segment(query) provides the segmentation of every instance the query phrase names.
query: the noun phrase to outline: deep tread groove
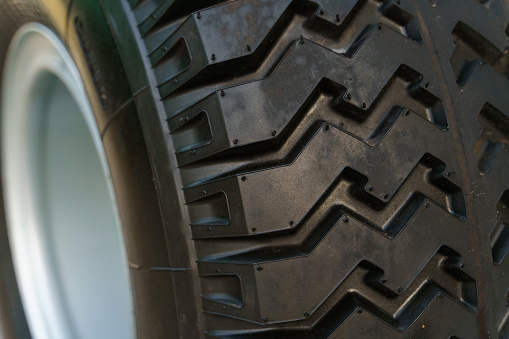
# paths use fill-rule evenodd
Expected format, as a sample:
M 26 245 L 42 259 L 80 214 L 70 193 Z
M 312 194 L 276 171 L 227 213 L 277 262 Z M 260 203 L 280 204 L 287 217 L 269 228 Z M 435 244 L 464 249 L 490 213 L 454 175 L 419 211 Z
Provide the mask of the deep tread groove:
M 299 224 L 298 228 L 309 222 L 317 223 L 311 227 L 313 231 L 297 243 L 293 243 L 291 236 L 286 232 L 281 235 L 282 242 L 260 250 L 225 256 L 216 256 L 205 260 L 209 260 L 221 262 L 252 263 L 281 260 L 302 256 L 309 255 L 330 231 L 335 224 L 346 215 L 351 216 L 367 227 L 378 232 L 388 238 L 395 238 L 410 221 L 421 206 L 430 201 L 460 219 L 464 219 L 465 207 L 463 195 L 460 189 L 442 177 L 437 174 L 443 171 L 443 164 L 429 155 L 424 157 L 391 200 L 386 203 L 375 198 L 366 192 L 367 178 L 353 170 L 348 168 L 343 171 L 328 188 L 326 192 Z M 427 177 L 432 188 L 422 190 L 430 193 L 430 197 L 420 192 L 413 192 L 406 187 L 418 186 L 423 177 Z M 365 207 L 356 211 L 356 201 L 361 202 Z M 449 210 L 450 206 L 454 206 L 455 210 Z M 296 226 L 292 231 L 299 231 Z M 443 197 L 443 201 L 435 200 Z M 369 219 L 377 219 L 378 223 Z M 342 203 L 335 202 L 343 200 Z M 397 204 L 397 208 L 392 207 Z
M 466 24 L 460 21 L 455 27 L 452 33 L 455 38 L 456 47 L 450 61 L 453 69 L 456 75 L 456 81 L 459 87 L 465 86 L 473 71 L 477 67 L 488 63 L 506 79 L 509 75 L 509 56 L 496 48 L 489 40 L 482 36 Z
M 355 46 L 362 42 L 364 32 L 372 27 L 378 27 L 380 20 L 384 18 L 383 24 L 418 43 L 422 41 L 419 30 L 412 15 L 389 1 L 359 0 L 345 20 L 339 25 L 325 20 L 316 14 L 319 6 L 315 1 L 293 1 L 281 15 L 279 19 L 258 46 L 252 46 L 254 49 L 252 53 L 247 53 L 242 57 L 225 60 L 219 59 L 210 60 L 210 56 L 214 51 L 206 51 L 204 60 L 209 60 L 200 69 L 196 67 L 191 75 L 186 75 L 176 83 L 170 81 L 172 77 L 160 79 L 160 91 L 163 98 L 171 98 L 198 87 L 202 87 L 228 79 L 235 78 L 241 79 L 246 75 L 260 70 L 265 60 L 274 47 L 274 42 L 279 40 L 281 36 L 295 29 L 295 23 L 302 21 L 298 16 L 306 18 L 301 27 L 310 32 L 304 36 L 312 41 L 315 36 L 327 39 L 323 43 L 327 42 L 331 49 L 337 51 L 343 51 L 347 57 L 352 57 L 357 48 Z M 357 27 L 360 23 L 355 22 L 353 17 L 356 17 L 368 10 L 373 18 L 366 23 L 364 27 Z M 361 30 L 356 39 L 349 41 L 347 40 L 357 37 L 348 30 L 352 22 L 353 27 Z M 153 66 L 157 64 L 162 54 L 158 49 L 152 53 L 160 57 L 152 56 Z M 171 36 L 160 46 L 172 45 L 175 39 Z M 224 30 L 218 22 L 218 35 Z M 187 20 L 194 20 L 198 23 L 197 17 L 191 16 Z M 196 53 L 203 53 L 197 46 Z M 180 36 L 178 30 L 172 34 Z M 349 34 L 346 41 L 342 38 Z M 236 5 L 228 3 L 222 6 Z M 201 12 L 202 17 L 207 13 Z M 200 35 L 199 28 L 195 28 Z M 294 41 L 300 37 L 295 36 Z M 217 74 L 222 74 L 218 79 Z M 321 32 L 327 32 L 326 36 Z
M 487 173 L 502 150 L 506 148 L 509 143 L 509 118 L 491 105 L 486 103 L 479 115 L 479 119 L 480 127 L 482 131 L 480 136 L 474 146 L 474 152 L 478 160 L 478 165 L 479 173 L 483 175 Z
M 239 141 L 231 143 L 231 147 L 218 153 L 213 152 L 218 148 L 210 143 L 208 147 L 213 151 L 208 151 L 206 145 L 189 146 L 176 151 L 180 166 L 201 161 L 235 161 L 235 158 L 250 158 L 254 155 L 260 155 L 271 151 L 277 152 L 283 148 L 294 131 L 305 128 L 309 136 L 301 138 L 298 145 L 304 146 L 312 135 L 320 127 L 315 123 L 327 122 L 344 130 L 348 130 L 357 138 L 372 146 L 377 146 L 396 121 L 401 114 L 407 114 L 409 107 L 434 124 L 441 130 L 447 129 L 448 125 L 443 106 L 440 100 L 424 88 L 423 76 L 403 64 L 395 73 L 368 109 L 359 108 L 346 99 L 346 88 L 326 78 L 322 79 L 310 94 L 285 128 L 276 138 L 270 141 L 244 146 L 239 146 Z M 168 120 L 170 129 L 173 134 L 178 133 L 181 126 L 185 126 L 188 118 L 202 106 L 199 102 L 196 106 L 176 114 Z M 329 115 L 323 117 L 323 113 L 312 121 L 313 115 L 308 110 L 324 96 L 330 98 L 330 102 L 323 106 L 323 110 L 315 109 L 316 114 L 329 111 Z M 293 151 L 287 156 L 287 160 L 276 160 L 278 164 L 290 163 L 302 150 L 292 147 Z M 403 100 L 396 102 L 391 98 L 393 94 L 405 92 L 410 100 Z M 243 171 L 255 171 L 261 168 L 251 166 Z M 364 126 L 374 126 L 373 130 L 366 131 Z M 224 145 L 224 141 L 217 139 L 215 143 Z M 191 156 L 184 152 L 195 151 Z M 271 167 L 270 163 L 264 166 Z
M 316 320 L 310 327 L 297 330 L 271 328 L 255 331 L 240 331 L 230 332 L 226 331 L 208 332 L 209 335 L 219 338 L 263 338 L 272 337 L 305 338 L 325 338 L 331 335 L 359 308 L 378 318 L 390 326 L 401 331 L 406 330 L 425 309 L 431 303 L 442 293 L 462 304 L 464 308 L 472 312 L 476 310 L 477 300 L 475 282 L 459 268 L 461 260 L 460 256 L 448 247 L 442 247 L 417 277 L 407 291 L 399 295 L 385 288 L 382 283 L 383 277 L 383 270 L 366 261 L 362 261 L 349 275 L 330 297 L 338 300 L 334 307 L 323 318 Z M 390 300 L 391 304 L 386 302 Z
M 498 333 L 499 338 L 509 337 L 509 314 L 506 303 L 509 271 L 509 197 L 506 171 L 509 164 L 509 114 L 505 110 L 509 102 L 504 96 L 509 90 L 508 4 L 491 0 L 406 1 L 392 0 L 127 0 L 133 9 L 153 70 L 159 96 L 163 103 L 175 155 L 182 180 L 183 194 L 193 239 L 203 312 L 199 327 L 209 336 L 221 338 L 298 338 L 391 337 L 443 337 L 451 339 Z

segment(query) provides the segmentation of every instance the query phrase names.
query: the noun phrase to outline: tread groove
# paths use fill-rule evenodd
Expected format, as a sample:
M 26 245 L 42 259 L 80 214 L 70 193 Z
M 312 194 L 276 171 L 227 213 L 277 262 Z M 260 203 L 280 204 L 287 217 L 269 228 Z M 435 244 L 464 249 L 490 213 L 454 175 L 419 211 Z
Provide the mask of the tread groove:
M 509 75 L 509 55 L 499 50 L 488 40 L 465 23 L 460 21 L 453 29 L 452 34 L 455 39 L 455 48 L 450 60 L 453 69 L 456 75 L 456 83 L 461 87 L 465 86 L 472 73 L 474 68 L 488 63 L 500 74 L 507 79 Z
M 227 338 L 337 338 L 374 336 L 397 338 L 442 337 L 452 339 L 498 333 L 499 339 L 509 336 L 509 314 L 506 301 L 509 263 L 509 197 L 506 171 L 509 164 L 509 116 L 503 107 L 509 106 L 508 2 L 488 0 L 195 0 L 124 0 L 131 5 L 155 80 L 153 90 L 162 102 L 171 158 L 178 167 L 183 200 L 193 259 L 193 277 L 202 312 L 197 323 L 204 336 Z
M 275 48 L 281 48 L 276 43 L 284 37 L 284 45 L 289 46 L 300 37 L 296 31 L 301 31 L 300 35 L 309 40 L 328 45 L 330 49 L 344 54 L 348 57 L 352 57 L 362 42 L 365 31 L 383 25 L 419 44 L 422 40 L 417 24 L 412 15 L 390 1 L 359 0 L 345 19 L 340 24 L 328 21 L 321 17 L 317 12 L 319 4 L 312 1 L 292 1 L 273 26 L 267 33 L 258 46 L 252 46 L 253 52 L 241 54 L 236 53 L 237 57 L 224 60 L 217 57 L 213 60 L 209 60 L 213 51 L 205 51 L 208 61 L 199 67 L 194 67 L 192 73 L 178 78 L 178 82 L 172 81 L 172 77 L 160 79 L 159 87 L 162 98 L 170 99 L 195 90 L 223 82 L 227 79 L 242 79 L 249 74 L 262 72 L 262 77 L 270 77 L 270 70 L 261 70 L 267 66 L 266 60 Z M 167 44 L 172 45 L 171 41 L 177 39 L 170 36 L 159 48 L 152 52 L 151 58 L 154 66 L 168 49 Z M 231 46 L 240 45 L 238 49 L 245 48 L 247 41 L 231 41 Z M 219 22 L 216 28 L 216 41 L 224 29 Z M 186 20 L 199 21 L 193 15 Z M 197 46 L 194 53 L 203 53 Z M 178 29 L 171 35 L 180 36 Z M 222 6 L 234 6 L 234 3 L 227 3 Z M 275 59 L 272 65 L 278 65 Z M 223 74 L 219 79 L 216 74 Z M 202 34 L 197 26 L 198 34 Z M 202 12 L 202 18 L 206 14 Z
M 481 134 L 474 145 L 474 150 L 478 163 L 478 170 L 481 175 L 485 175 L 490 169 L 502 150 L 506 148 L 509 143 L 509 118 L 490 104 L 485 104 L 479 115 L 478 119 L 480 124 Z
M 360 309 L 365 310 L 390 326 L 401 331 L 406 330 L 433 301 L 441 294 L 445 294 L 450 298 L 462 304 L 464 308 L 471 312 L 475 311 L 477 307 L 477 298 L 475 290 L 475 282 L 459 268 L 461 260 L 458 254 L 446 246 L 442 246 L 414 281 L 407 291 L 399 295 L 385 288 L 382 283 L 383 279 L 383 270 L 366 261 L 361 262 L 349 275 L 338 289 L 331 295 L 338 301 L 330 311 L 323 317 L 310 324 L 309 328 L 298 330 L 272 328 L 259 330 L 241 331 L 222 331 L 208 332 L 209 335 L 220 338 L 258 338 L 277 337 L 306 338 L 325 338 L 331 335 L 355 312 Z M 396 305 L 389 305 L 385 300 L 397 301 Z M 265 322 L 270 324 L 270 318 Z

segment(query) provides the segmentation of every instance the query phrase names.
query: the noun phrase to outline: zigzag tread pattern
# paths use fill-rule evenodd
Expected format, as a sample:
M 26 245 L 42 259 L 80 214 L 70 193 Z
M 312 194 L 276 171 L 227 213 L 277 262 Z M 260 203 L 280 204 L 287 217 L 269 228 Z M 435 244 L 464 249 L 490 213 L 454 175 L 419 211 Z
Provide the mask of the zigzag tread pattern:
M 404 72 L 401 65 L 413 64 L 419 49 L 407 53 L 405 58 L 397 61 L 390 59 L 377 61 L 385 66 L 376 75 L 362 71 L 371 67 L 373 53 L 389 43 L 398 46 L 397 34 L 383 28 L 372 28 L 354 59 L 349 59 L 341 56 L 311 42 L 297 43 L 283 60 L 270 78 L 226 89 L 210 95 L 218 99 L 206 98 L 207 102 L 214 102 L 214 105 L 208 105 L 210 112 L 208 112 L 212 134 L 222 135 L 208 144 L 195 147 L 186 147 L 177 153 L 179 164 L 182 166 L 229 148 L 270 140 L 279 135 L 310 96 L 313 95 L 313 91 L 325 78 L 347 89 L 343 91 L 337 90 L 343 97 L 338 97 L 337 104 L 344 102 L 361 109 L 349 116 L 350 120 L 362 120 L 362 114 L 372 106 L 380 92 L 380 88 L 388 87 L 398 77 L 414 79 L 409 90 L 416 101 L 420 102 L 424 109 L 423 116 L 442 129 L 447 128 L 447 120 L 439 99 L 430 92 L 435 81 L 431 76 L 410 75 L 411 71 Z M 203 110 L 199 103 L 198 107 L 192 106 L 170 118 L 169 123 L 177 142 L 180 142 L 178 128 L 185 125 L 194 116 Z M 295 84 L 290 91 L 280 87 L 281 82 L 285 80 Z M 311 64 L 304 70 L 298 71 L 302 62 Z M 412 69 L 428 69 L 429 65 L 424 64 Z M 401 45 L 407 45 L 408 41 L 401 40 Z M 280 112 L 275 118 L 273 112 Z M 235 112 L 245 112 L 242 116 Z M 347 90 L 354 87 L 355 91 Z
M 365 30 L 374 25 L 381 24 L 416 42 L 420 42 L 421 38 L 412 16 L 390 2 L 375 0 L 350 1 L 340 5 L 332 1 L 285 1 L 263 0 L 257 1 L 256 6 L 250 1 L 241 0 L 196 13 L 191 16 L 164 41 L 158 43 L 150 56 L 152 63 L 157 69 L 160 93 L 163 98 L 171 96 L 167 102 L 167 107 L 177 108 L 186 97 L 185 93 L 191 91 L 192 96 L 201 95 L 199 89 L 208 84 L 213 88 L 219 86 L 226 78 L 230 87 L 232 78 L 238 84 L 263 78 L 269 75 L 272 68 L 301 35 L 304 38 L 329 47 L 339 53 L 348 53 L 348 49 L 355 46 Z M 344 20 L 336 21 L 340 14 L 332 22 L 328 20 L 323 7 L 343 9 L 352 8 Z M 177 53 L 174 47 L 181 41 L 185 41 L 187 48 Z M 233 35 L 227 33 L 231 24 L 238 28 L 238 33 Z M 189 54 L 192 58 L 187 62 L 182 62 L 182 55 Z M 321 34 L 325 31 L 330 31 L 328 35 Z
M 310 338 L 343 337 L 353 334 L 367 338 L 375 332 L 395 337 L 467 337 L 494 328 L 502 338 L 509 332 L 509 316 L 504 304 L 490 296 L 496 320 L 483 320 L 478 308 L 478 278 L 493 281 L 494 291 L 505 296 L 509 278 L 501 277 L 509 267 L 509 233 L 504 212 L 509 185 L 490 186 L 491 182 L 508 183 L 501 173 L 508 164 L 506 100 L 499 94 L 507 90 L 506 23 L 503 15 L 492 14 L 508 10 L 497 1 L 451 2 L 420 0 L 418 6 L 406 1 L 365 0 L 340 2 L 329 0 L 303 1 L 215 1 L 212 8 L 199 1 L 190 6 L 178 0 L 132 2 L 163 99 L 182 177 L 198 262 L 207 335 L 220 338 L 260 338 L 273 337 Z M 469 127 L 462 134 L 469 170 L 464 167 L 449 128 L 451 118 Z M 488 255 L 493 267 L 481 273 L 475 270 L 477 242 Z M 431 13 L 445 5 L 446 11 L 425 29 L 419 15 L 433 17 Z M 482 198 L 480 206 L 493 214 L 480 221 L 470 205 Z M 436 26 L 451 32 L 429 40 L 426 31 Z M 469 177 L 476 178 L 473 184 L 477 191 L 464 192 Z M 431 45 L 435 48 L 441 72 L 426 47 Z M 498 91 L 480 88 L 477 84 L 493 82 Z M 223 37 L 233 22 L 240 33 Z M 479 231 L 480 240 L 472 236 L 477 225 L 488 225 Z M 440 71 L 445 77 L 450 90 L 444 90 Z M 451 95 L 455 108 L 446 102 Z
M 278 324 L 276 320 L 276 328 L 242 333 L 214 332 L 209 334 L 221 338 L 254 338 L 286 336 L 294 338 L 323 338 L 328 337 L 333 333 L 354 313 L 358 311 L 365 311 L 376 317 L 392 327 L 403 331 L 408 329 L 420 314 L 436 299 L 442 299 L 446 294 L 451 300 L 456 300 L 462 305 L 464 309 L 471 312 L 475 311 L 477 302 L 475 291 L 475 283 L 468 275 L 461 271 L 461 258 L 453 251 L 446 247 L 442 247 L 433 256 L 406 292 L 395 293 L 386 289 L 384 277 L 382 271 L 369 262 L 363 261 L 356 266 L 337 289 L 328 297 L 337 300 L 333 308 L 323 317 L 310 321 L 309 327 L 298 330 L 294 330 L 286 328 L 277 329 Z M 270 317 L 264 317 L 263 321 L 267 327 L 271 325 Z M 313 318 L 313 315 L 304 313 L 303 317 Z
M 389 289 L 399 292 L 405 290 L 409 284 L 433 254 L 433 250 L 440 246 L 442 239 L 438 234 L 454 238 L 465 231 L 461 223 L 457 223 L 448 218 L 435 219 L 434 226 L 427 225 L 425 215 L 440 215 L 437 208 L 428 203 L 428 207 L 421 206 L 407 226 L 411 230 L 402 233 L 397 240 L 384 239 L 383 235 L 377 234 L 352 217 L 333 209 L 322 223 L 333 225 L 319 244 L 308 253 L 285 253 L 285 247 L 272 249 L 278 254 L 277 258 L 261 256 L 259 261 L 254 257 L 254 262 L 244 261 L 243 255 L 238 255 L 233 258 L 217 258 L 210 262 L 200 262 L 199 269 L 201 275 L 210 276 L 220 270 L 221 274 L 235 274 L 240 277 L 244 290 L 245 302 L 242 308 L 229 307 L 225 310 L 221 309 L 221 305 L 210 298 L 204 300 L 204 310 L 261 322 L 263 315 L 273 322 L 291 321 L 305 318 L 304 312 L 313 313 L 324 299 L 345 279 L 345 275 L 362 260 L 367 260 L 381 267 L 385 267 L 383 283 Z M 278 281 L 281 274 L 285 272 L 296 272 L 303 267 L 307 268 L 305 272 L 301 272 L 299 281 L 290 287 Z M 418 240 L 430 243 L 427 247 L 410 250 Z M 462 243 L 451 241 L 451 245 L 467 253 L 468 249 Z M 391 253 L 408 253 L 406 257 L 389 259 Z M 341 258 L 341 266 L 344 270 L 330 265 L 337 258 Z M 248 291 L 256 291 L 257 296 L 250 296 Z M 356 243 L 355 247 L 349 246 L 350 241 Z M 265 286 L 272 286 L 268 291 Z M 256 285 L 251 287 L 253 280 Z M 321 283 L 317 284 L 319 278 Z
M 447 143 L 448 134 L 438 129 L 415 114 L 402 114 L 385 138 L 375 147 L 368 145 L 336 128 L 326 125 L 318 130 L 306 147 L 298 153 L 298 157 L 287 164 L 279 164 L 279 167 L 237 176 L 185 189 L 186 202 L 190 203 L 220 191 L 231 197 L 230 209 L 243 212 L 231 218 L 228 227 L 215 227 L 205 224 L 193 226 L 193 233 L 196 238 L 266 233 L 288 229 L 299 222 L 305 214 L 327 189 L 336 177 L 346 168 L 351 168 L 369 178 L 369 182 L 363 189 L 379 201 L 388 201 L 424 156 L 432 151 L 440 159 L 447 158 L 451 151 L 442 146 Z M 450 212 L 460 218 L 466 218 L 465 210 L 459 204 L 449 200 L 445 205 Z M 447 172 L 456 172 L 460 166 L 450 161 L 448 169 L 442 168 L 441 173 L 442 178 Z M 399 151 L 399 156 L 387 162 L 387 157 L 397 147 Z M 299 186 L 300 178 L 307 178 L 309 185 Z M 382 178 L 373 174 L 381 171 L 387 174 Z M 237 204 L 236 196 L 240 197 L 243 207 Z M 430 135 L 434 136 L 431 142 L 426 140 Z M 313 173 L 321 173 L 315 177 Z M 259 200 L 260 195 L 265 199 Z M 339 149 L 336 145 L 343 145 Z

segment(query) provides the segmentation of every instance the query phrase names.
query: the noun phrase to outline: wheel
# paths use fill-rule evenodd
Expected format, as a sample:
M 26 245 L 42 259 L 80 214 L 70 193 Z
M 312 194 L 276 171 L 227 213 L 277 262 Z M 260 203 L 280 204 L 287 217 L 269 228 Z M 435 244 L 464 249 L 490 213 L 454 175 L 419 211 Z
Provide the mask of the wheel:
M 488 0 L 313 0 L 114 0 L 20 2 L 0 0 L 1 123 L 2 231 L 0 290 L 1 328 L 6 337 L 63 338 L 199 338 L 464 338 L 509 337 L 509 210 L 508 149 L 509 3 Z

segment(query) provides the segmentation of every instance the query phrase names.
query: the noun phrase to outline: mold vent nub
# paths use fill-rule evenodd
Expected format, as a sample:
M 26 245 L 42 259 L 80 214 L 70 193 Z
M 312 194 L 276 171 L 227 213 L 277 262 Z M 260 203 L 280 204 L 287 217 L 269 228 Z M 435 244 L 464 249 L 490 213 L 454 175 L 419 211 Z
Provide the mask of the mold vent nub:
M 190 225 L 217 226 L 228 226 L 230 222 L 230 215 L 226 193 L 222 192 L 219 192 L 192 202 L 188 204 L 188 208 L 190 217 Z
M 499 265 L 505 257 L 509 251 L 509 224 L 508 226 L 509 218 L 509 190 L 506 190 L 497 205 L 499 222 L 498 223 L 493 231 L 490 235 L 493 263 Z
M 210 122 L 206 111 L 202 111 L 196 115 L 175 131 L 172 134 L 175 147 L 177 153 L 188 151 L 194 149 L 210 144 L 212 141 L 212 132 Z
M 243 297 L 241 281 L 239 276 L 231 274 L 233 275 L 226 275 L 204 276 L 201 277 L 201 284 L 203 293 L 202 297 L 209 300 L 238 308 L 243 307 Z

